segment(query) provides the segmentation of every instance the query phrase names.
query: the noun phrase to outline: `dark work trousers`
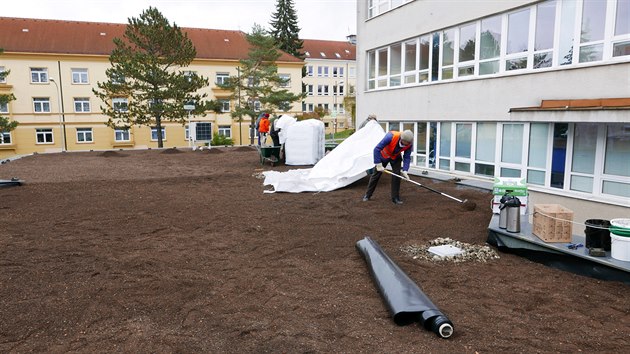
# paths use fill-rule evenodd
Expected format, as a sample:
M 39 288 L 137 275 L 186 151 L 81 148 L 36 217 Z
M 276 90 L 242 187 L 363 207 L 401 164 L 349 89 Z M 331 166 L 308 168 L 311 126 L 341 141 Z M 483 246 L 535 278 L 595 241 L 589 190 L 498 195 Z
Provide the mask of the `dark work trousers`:
M 374 172 L 371 176 L 368 185 L 367 191 L 365 195 L 369 198 L 372 196 L 381 177 L 382 173 L 374 169 Z M 400 156 L 394 160 L 387 160 L 381 164 L 386 168 L 388 163 L 391 163 L 392 171 L 394 173 L 400 175 L 401 169 L 402 158 Z M 395 199 L 399 198 L 400 186 L 400 178 L 392 175 L 391 188 L 391 198 Z
M 279 137 L 278 133 L 276 132 L 270 132 L 270 135 L 273 142 L 273 146 L 280 146 Z

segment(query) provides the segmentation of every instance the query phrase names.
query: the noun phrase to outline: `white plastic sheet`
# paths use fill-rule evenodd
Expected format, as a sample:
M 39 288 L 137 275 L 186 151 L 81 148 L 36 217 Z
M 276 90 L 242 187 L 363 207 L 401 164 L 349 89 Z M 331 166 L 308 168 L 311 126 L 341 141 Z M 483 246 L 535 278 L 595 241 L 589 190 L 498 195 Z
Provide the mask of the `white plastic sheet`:
M 344 187 L 366 176 L 366 170 L 374 167 L 373 156 L 374 148 L 386 133 L 376 121 L 371 121 L 363 128 L 353 134 L 326 155 L 312 168 L 290 170 L 286 172 L 269 171 L 263 172 L 265 179 L 263 184 L 273 186 L 273 190 L 264 191 L 265 193 L 282 192 L 298 193 L 303 192 L 323 192 L 330 191 Z
M 287 137 L 287 133 L 289 126 L 293 125 L 297 121 L 294 117 L 287 115 L 282 115 L 275 121 L 275 125 L 276 129 L 281 129 L 279 133 L 279 140 L 280 144 L 284 144 L 286 141 Z

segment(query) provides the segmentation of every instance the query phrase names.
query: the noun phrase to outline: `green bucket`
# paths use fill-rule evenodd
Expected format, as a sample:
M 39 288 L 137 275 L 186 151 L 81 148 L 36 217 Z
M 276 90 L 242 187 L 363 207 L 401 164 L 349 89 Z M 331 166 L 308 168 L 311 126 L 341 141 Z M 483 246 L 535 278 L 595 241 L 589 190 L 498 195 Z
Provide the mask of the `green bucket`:
M 625 237 L 630 237 L 630 219 L 612 219 L 610 222 L 611 224 L 610 228 L 610 232 L 615 235 Z

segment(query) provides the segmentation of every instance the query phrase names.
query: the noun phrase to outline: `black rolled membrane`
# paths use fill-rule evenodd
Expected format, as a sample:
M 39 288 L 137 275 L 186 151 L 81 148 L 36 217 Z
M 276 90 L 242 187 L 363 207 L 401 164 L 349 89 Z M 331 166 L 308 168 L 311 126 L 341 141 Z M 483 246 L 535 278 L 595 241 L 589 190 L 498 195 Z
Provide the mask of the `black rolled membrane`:
M 420 289 L 379 246 L 379 245 L 368 236 L 356 243 L 356 247 L 365 259 L 381 295 L 395 323 L 400 326 L 418 322 L 426 329 L 435 333 L 442 338 L 448 338 L 454 333 L 453 324 L 431 301 Z

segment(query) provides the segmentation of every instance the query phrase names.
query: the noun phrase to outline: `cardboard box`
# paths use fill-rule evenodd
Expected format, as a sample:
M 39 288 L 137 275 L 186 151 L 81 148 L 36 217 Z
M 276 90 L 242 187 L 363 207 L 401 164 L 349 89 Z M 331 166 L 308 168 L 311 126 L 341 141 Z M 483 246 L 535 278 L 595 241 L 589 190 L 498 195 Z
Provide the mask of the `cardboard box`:
M 513 178 L 499 177 L 494 179 L 493 192 L 492 209 L 493 213 L 498 214 L 500 213 L 499 207 L 501 199 L 506 192 L 518 198 L 521 203 L 520 214 L 524 216 L 527 212 L 528 202 L 528 193 L 526 181 L 524 178 Z
M 573 211 L 558 204 L 538 204 L 534 206 L 533 225 L 533 234 L 537 236 L 542 240 L 546 242 L 563 242 L 570 243 L 572 240 L 572 231 Z

